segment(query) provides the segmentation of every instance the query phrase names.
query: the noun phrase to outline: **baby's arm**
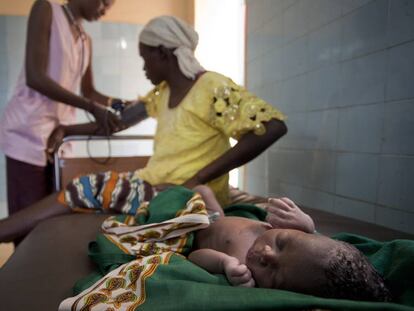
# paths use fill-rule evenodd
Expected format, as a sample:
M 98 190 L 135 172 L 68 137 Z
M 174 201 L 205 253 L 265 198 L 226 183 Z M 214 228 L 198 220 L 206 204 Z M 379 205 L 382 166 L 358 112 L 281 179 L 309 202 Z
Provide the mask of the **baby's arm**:
M 253 287 L 256 285 L 250 271 L 245 264 L 240 264 L 238 259 L 221 252 L 216 251 L 212 249 L 200 249 L 193 252 L 189 255 L 188 259 L 195 264 L 205 269 L 211 273 L 220 274 L 225 274 L 229 282 L 234 286 Z
M 266 218 L 266 221 L 271 224 L 273 228 L 295 229 L 303 231 L 309 233 L 315 232 L 315 227 L 314 223 L 312 219 L 309 215 L 305 213 L 291 200 L 287 198 L 282 198 L 278 199 L 274 198 L 270 198 L 266 207 L 268 214 Z

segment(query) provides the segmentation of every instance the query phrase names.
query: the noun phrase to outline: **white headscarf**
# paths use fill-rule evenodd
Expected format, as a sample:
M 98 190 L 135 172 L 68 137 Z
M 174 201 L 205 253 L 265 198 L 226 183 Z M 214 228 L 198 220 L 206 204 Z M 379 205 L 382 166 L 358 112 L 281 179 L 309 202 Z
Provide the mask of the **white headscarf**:
M 160 16 L 149 21 L 142 31 L 139 37 L 139 42 L 149 46 L 156 47 L 161 45 L 167 48 L 175 48 L 173 54 L 177 57 L 179 69 L 187 78 L 194 79 L 198 73 L 204 71 L 204 69 L 197 60 L 194 55 L 194 51 L 198 43 L 198 34 L 192 27 L 183 21 L 173 16 Z

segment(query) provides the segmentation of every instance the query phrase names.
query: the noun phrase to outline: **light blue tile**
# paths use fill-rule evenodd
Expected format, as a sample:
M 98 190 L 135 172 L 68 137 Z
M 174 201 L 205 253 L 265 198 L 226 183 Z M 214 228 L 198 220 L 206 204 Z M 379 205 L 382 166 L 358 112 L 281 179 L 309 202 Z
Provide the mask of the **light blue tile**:
M 307 1 L 301 0 L 291 6 L 284 12 L 283 17 L 283 29 L 284 37 L 287 43 L 292 41 L 304 35 L 307 31 L 308 22 L 307 5 Z
M 269 172 L 269 183 L 274 183 L 278 181 L 282 181 L 300 186 L 305 186 L 309 175 L 310 161 L 310 153 L 299 150 L 280 150 L 276 152 L 271 151 L 269 154 L 269 164 L 268 168 Z
M 318 69 L 307 74 L 308 79 L 309 95 L 308 101 L 309 103 L 309 110 L 321 109 L 340 106 L 340 102 L 342 101 L 341 95 L 342 81 L 342 69 L 340 64 L 334 64 L 329 66 Z
M 281 181 L 288 179 L 288 170 L 285 164 L 288 154 L 286 150 L 270 150 L 268 154 L 268 163 L 267 168 L 268 166 L 269 190 L 271 187 L 271 185 L 276 184 Z
M 337 197 L 335 199 L 335 213 L 344 216 L 348 217 L 362 221 L 370 222 L 371 223 L 375 222 L 375 215 L 376 207 L 375 205 L 355 200 Z
M 400 231 L 406 232 L 414 235 L 414 213 L 401 212 L 397 210 L 384 207 L 377 207 L 376 218 L 376 224 L 380 225 Z
M 394 45 L 406 41 L 414 39 L 414 1 L 400 0 L 392 0 L 390 2 L 388 28 L 388 45 Z
M 341 21 L 337 21 L 327 25 L 313 32 L 309 36 L 309 55 L 308 53 L 309 61 L 309 69 L 312 70 L 324 65 L 330 64 L 339 60 L 340 55 L 341 51 Z
M 247 45 L 246 58 L 247 62 L 257 59 L 257 58 L 262 56 L 263 52 L 263 46 L 261 43 L 261 37 L 254 33 L 252 34 L 248 34 L 247 37 Z
M 362 154 L 342 153 L 344 154 L 338 154 L 336 168 L 336 192 L 337 194 L 351 198 L 363 200 L 371 202 L 375 202 L 377 193 L 377 182 L 379 174 L 378 170 L 379 162 L 378 156 L 374 155 Z
M 332 21 L 337 19 L 341 17 L 342 4 L 343 0 L 313 0 L 311 1 L 307 1 L 308 8 L 307 9 L 307 13 L 309 16 L 309 30 L 313 30 L 322 26 Z
M 307 87 L 308 80 L 306 75 L 300 75 L 287 80 L 285 80 L 281 83 L 282 85 L 282 98 L 281 100 L 286 108 L 285 111 L 286 113 L 297 112 L 306 112 L 307 108 L 309 95 L 308 94 L 308 85 Z
M 270 83 L 272 84 L 268 84 L 264 85 L 260 95 L 258 93 L 257 95 L 281 111 L 286 113 L 287 109 L 286 104 L 282 99 L 282 92 L 281 83 Z
M 372 105 L 368 105 L 351 107 L 341 110 L 339 114 L 338 135 L 337 148 L 342 151 L 364 152 L 379 153 L 381 149 L 381 135 L 383 123 L 383 104 L 376 104 Z
M 0 95 L 0 99 L 2 99 L 1 95 L 5 96 L 8 92 L 11 86 L 10 85 L 9 79 L 8 68 L 5 68 L 5 70 L 0 69 Z M 0 63 L 0 68 L 3 66 Z
M 101 40 L 95 40 L 93 43 L 93 51 L 94 57 L 120 57 L 121 53 L 121 51 L 118 45 L 117 46 L 118 41 L 114 39 L 105 39 Z
M 302 186 L 306 186 L 309 174 L 310 166 L 311 153 L 301 150 L 290 150 L 285 152 L 285 157 L 283 162 L 287 169 L 287 173 L 285 181 L 297 185 Z
M 294 5 L 295 5 L 300 1 L 298 0 L 280 0 L 281 4 L 280 3 L 282 10 L 286 10 L 293 6 Z
M 280 183 L 273 185 L 269 185 L 269 196 L 274 197 L 289 197 L 299 205 L 303 205 L 302 203 L 303 189 L 302 187 L 292 184 L 284 182 L 280 182 Z
M 124 41 L 120 42 L 122 44 L 121 55 L 122 58 L 127 57 L 133 57 L 136 59 L 140 58 L 139 57 L 138 45 L 137 40 L 125 39 L 121 39 Z
M 9 91 L 1 91 L 0 94 L 0 109 L 3 109 L 7 105 L 9 98 L 9 94 L 8 96 Z
M 121 35 L 120 29 L 121 27 L 119 23 L 105 22 L 103 22 L 101 26 L 102 36 L 103 39 L 118 39 Z
M 307 186 L 313 189 L 329 192 L 334 192 L 335 188 L 335 179 L 336 175 L 335 173 L 336 153 L 327 151 L 311 151 L 309 173 Z
M 279 197 L 283 196 L 282 192 L 281 188 L 282 190 L 281 182 L 277 181 L 279 182 L 274 183 L 270 183 L 270 181 L 268 187 L 268 192 L 266 196 L 269 197 Z
M 343 106 L 372 103 L 384 101 L 385 97 L 386 71 L 386 52 L 380 52 L 346 62 L 342 63 L 342 84 L 340 101 L 340 105 Z
M 378 203 L 401 211 L 411 212 L 414 213 L 414 197 L 412 189 L 412 185 L 414 184 L 414 157 L 384 156 L 380 157 L 380 170 L 378 190 Z
M 120 32 L 122 36 L 128 40 L 133 40 L 136 42 L 138 42 L 138 33 L 142 30 L 143 26 L 141 25 L 132 24 L 126 23 L 121 23 L 120 26 Z
M 321 111 L 309 112 L 307 116 L 307 136 L 310 143 L 310 148 L 320 150 L 335 150 L 336 146 L 337 135 L 338 129 L 338 112 L 337 108 L 332 110 L 325 110 Z
M 411 100 L 406 102 L 393 102 L 385 104 L 383 141 L 382 146 L 382 152 L 388 154 L 409 154 L 414 155 L 414 142 L 413 138 L 414 128 L 414 101 Z
M 102 65 L 101 71 L 103 75 L 110 76 L 115 75 L 120 76 L 121 74 L 121 64 L 120 66 L 121 59 L 119 58 L 103 58 L 104 62 Z
M 6 26 L 6 17 L 1 15 L 0 16 L 0 55 L 4 53 L 6 53 L 7 49 L 6 42 L 7 31 Z M 1 58 L 1 61 L 3 61 L 3 58 Z
M 6 26 L 7 28 L 6 16 L 4 15 L 0 15 L 0 35 L 2 36 L 6 34 L 7 33 L 7 29 Z
M 105 90 L 105 94 L 108 94 L 109 96 L 116 97 L 120 97 L 121 95 L 121 87 L 120 83 L 121 83 L 119 75 L 102 75 L 96 78 L 96 83 L 97 89 L 104 90 Z
M 387 81 L 386 92 L 386 98 L 389 100 L 394 100 L 410 98 L 414 98 L 414 89 L 412 81 L 414 81 L 414 41 L 394 48 L 390 49 L 388 53 L 389 64 Z
M 246 191 L 250 194 L 252 194 L 262 196 L 267 196 L 266 186 L 266 182 L 264 178 L 261 178 L 252 176 L 252 177 L 247 179 L 246 182 Z
M 27 28 L 28 17 L 24 16 L 6 16 L 6 24 L 7 34 L 13 36 L 17 36 L 25 38 L 26 34 Z
M 265 53 L 262 57 L 263 65 L 263 81 L 266 83 L 271 83 L 282 79 L 282 69 L 283 71 L 282 63 L 283 65 L 282 58 L 282 49 L 276 49 L 270 52 L 266 54 Z
M 247 169 L 246 172 L 249 179 L 251 176 L 259 178 L 265 179 L 268 173 L 267 170 L 267 163 L 268 159 L 267 152 L 265 152 L 253 160 L 248 163 Z
M 273 0 L 263 0 L 259 2 L 261 2 L 260 9 L 260 16 L 264 23 L 268 22 L 271 19 L 275 16 L 283 13 L 283 1 Z
M 262 60 L 263 59 L 259 58 L 254 60 L 247 63 L 246 74 L 247 79 L 246 80 L 248 89 L 253 89 L 263 85 L 263 77 L 262 64 Z
M 292 113 L 288 115 L 288 119 L 285 121 L 289 130 L 287 135 L 278 143 L 279 146 L 283 146 L 285 148 L 294 148 L 309 149 L 313 144 L 308 140 L 307 129 L 307 121 L 308 113 Z
M 264 25 L 262 33 L 263 39 L 263 50 L 265 54 L 274 50 L 282 47 L 285 41 L 285 38 L 283 34 L 283 15 L 276 15 L 265 24 Z
M 334 207 L 335 197 L 333 194 L 325 192 L 307 188 L 303 188 L 301 196 L 301 205 L 314 209 L 321 210 L 332 213 L 334 213 Z M 316 225 L 316 231 L 318 228 L 318 224 L 314 224 Z
M 8 66 L 8 53 L 6 52 L 0 52 L 0 76 L 2 77 L 4 76 L 2 75 L 7 76 L 9 64 Z M 3 79 L 2 82 L 4 81 Z
M 22 64 L 25 51 L 26 39 L 26 21 L 20 17 L 12 16 L 7 16 L 7 28 L 8 30 L 6 38 L 6 45 L 8 56 L 9 68 L 12 70 L 20 70 Z
M 304 73 L 308 68 L 307 61 L 308 39 L 306 36 L 290 43 L 283 48 L 282 60 L 283 68 L 282 75 L 283 73 L 283 79 L 286 79 L 296 75 Z
M 88 22 L 83 24 L 85 30 L 91 37 L 93 41 L 96 40 L 101 40 L 103 39 L 102 32 L 102 26 L 104 22 L 98 21 L 99 22 L 94 22 L 88 23 Z
M 342 59 L 347 59 L 383 49 L 386 45 L 386 35 L 388 4 L 388 0 L 377 0 L 371 2 L 359 9 L 344 18 L 343 27 L 343 36 Z
M 349 13 L 354 10 L 358 9 L 370 2 L 372 0 L 341 0 L 342 6 L 342 14 L 344 15 Z

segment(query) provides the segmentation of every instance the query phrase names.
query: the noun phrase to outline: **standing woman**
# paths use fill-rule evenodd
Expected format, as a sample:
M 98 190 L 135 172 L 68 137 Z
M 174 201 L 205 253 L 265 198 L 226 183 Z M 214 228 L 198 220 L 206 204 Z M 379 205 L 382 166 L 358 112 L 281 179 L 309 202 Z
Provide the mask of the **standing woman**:
M 119 126 L 116 116 L 108 111 L 105 106 L 110 101 L 108 97 L 96 91 L 93 82 L 91 63 L 91 39 L 85 33 L 81 24 L 83 20 L 91 21 L 100 19 L 113 4 L 115 0 L 70 0 L 63 5 L 45 0 L 38 0 L 33 4 L 28 21 L 25 60 L 25 65 L 20 75 L 12 97 L 0 122 L 0 149 L 6 156 L 8 203 L 9 214 L 13 214 L 41 199 L 53 191 L 53 178 L 51 165 L 47 163 L 46 148 L 47 139 L 55 128 L 62 124 L 72 124 L 75 120 L 75 108 L 80 108 L 91 113 L 99 125 L 109 133 L 115 130 Z M 76 95 L 79 85 L 83 96 Z

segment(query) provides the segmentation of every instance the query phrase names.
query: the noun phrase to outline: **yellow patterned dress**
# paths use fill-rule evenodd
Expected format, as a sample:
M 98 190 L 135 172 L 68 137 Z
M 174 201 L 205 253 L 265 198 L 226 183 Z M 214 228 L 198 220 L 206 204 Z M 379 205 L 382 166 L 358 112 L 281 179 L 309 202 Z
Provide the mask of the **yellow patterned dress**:
M 138 176 L 153 185 L 166 183 L 181 184 L 190 178 L 207 165 L 219 157 L 230 148 L 229 138 L 238 139 L 248 132 L 253 131 L 258 135 L 265 134 L 265 128 L 263 123 L 272 119 L 284 120 L 284 115 L 269 104 L 237 85 L 230 79 L 220 74 L 213 72 L 205 72 L 197 81 L 178 106 L 172 109 L 168 107 L 170 89 L 165 82 L 161 83 L 141 99 L 146 105 L 148 115 L 157 120 L 157 126 L 154 142 L 154 153 L 146 167 L 138 172 Z M 224 207 L 228 201 L 228 173 L 208 183 Z

